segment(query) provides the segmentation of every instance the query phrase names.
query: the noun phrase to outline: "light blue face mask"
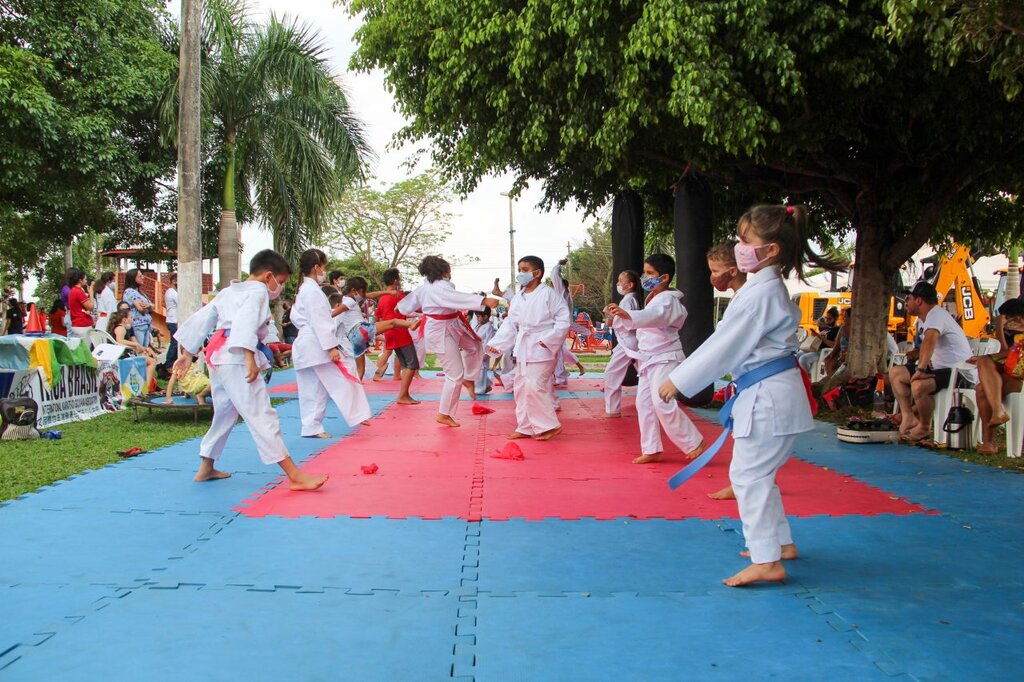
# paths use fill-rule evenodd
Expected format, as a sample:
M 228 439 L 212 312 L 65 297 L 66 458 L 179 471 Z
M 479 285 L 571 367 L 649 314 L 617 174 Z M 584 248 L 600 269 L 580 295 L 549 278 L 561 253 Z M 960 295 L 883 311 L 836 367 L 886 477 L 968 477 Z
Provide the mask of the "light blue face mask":
M 534 279 L 534 272 L 521 272 L 516 275 L 517 281 L 521 287 L 525 287 L 529 285 Z
M 659 284 L 661 280 L 661 275 L 653 277 L 641 276 L 641 286 L 645 291 L 649 292 L 654 290 Z

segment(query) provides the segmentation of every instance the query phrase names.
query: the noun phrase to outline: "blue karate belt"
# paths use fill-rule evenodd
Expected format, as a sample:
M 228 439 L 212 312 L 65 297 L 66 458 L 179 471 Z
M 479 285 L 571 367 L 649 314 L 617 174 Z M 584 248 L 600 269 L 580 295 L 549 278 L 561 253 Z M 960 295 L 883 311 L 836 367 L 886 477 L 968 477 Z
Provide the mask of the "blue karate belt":
M 735 389 L 732 397 L 728 399 L 719 412 L 719 421 L 725 427 L 716 441 L 708 449 L 682 469 L 672 476 L 668 481 L 669 488 L 675 490 L 692 477 L 714 457 L 724 444 L 733 427 L 733 420 L 731 415 L 734 403 L 742 391 L 770 377 L 798 366 L 795 356 L 786 356 L 768 362 L 741 376 L 729 385 Z

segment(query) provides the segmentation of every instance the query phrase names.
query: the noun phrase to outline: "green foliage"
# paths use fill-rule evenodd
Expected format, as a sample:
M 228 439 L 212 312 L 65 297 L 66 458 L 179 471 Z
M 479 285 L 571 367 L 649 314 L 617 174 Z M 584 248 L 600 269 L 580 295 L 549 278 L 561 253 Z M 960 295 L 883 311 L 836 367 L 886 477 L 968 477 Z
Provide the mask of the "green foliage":
M 560 207 L 572 199 L 595 211 L 627 183 L 650 198 L 655 224 L 671 204 L 665 192 L 688 169 L 708 175 L 735 221 L 735 196 L 784 196 L 819 207 L 817 233 L 831 238 L 829 227 L 879 229 L 878 241 L 888 245 L 886 268 L 895 268 L 938 230 L 953 211 L 977 206 L 981 197 L 1020 185 L 1024 172 L 1018 161 L 1024 136 L 1024 113 L 988 81 L 983 66 L 964 60 L 954 65 L 934 65 L 925 44 L 912 37 L 898 47 L 877 34 L 888 24 L 881 2 L 825 3 L 815 0 L 755 0 L 700 3 L 671 0 L 621 0 L 442 3 L 425 0 L 348 0 L 345 7 L 364 18 L 352 66 L 362 69 L 382 68 L 409 123 L 399 138 L 435 141 L 437 165 L 456 179 L 456 190 L 469 192 L 486 173 L 514 172 L 519 186 L 543 177 L 547 204 Z M 989 230 L 1007 232 L 1007 225 L 988 225 Z
M 250 21 L 248 4 L 242 0 L 209 0 L 204 4 L 202 94 L 204 125 L 204 227 L 213 232 L 221 210 L 235 210 L 238 222 L 260 221 L 274 232 L 274 245 L 292 261 L 322 233 L 331 201 L 345 185 L 362 177 L 370 151 L 360 123 L 350 109 L 346 93 L 328 64 L 321 36 L 307 25 L 274 16 L 263 26 Z M 160 113 L 167 143 L 174 143 L 177 133 L 177 73 L 167 80 Z
M 399 182 L 381 191 L 367 184 L 350 187 L 334 203 L 328 228 L 321 242 L 331 251 L 343 254 L 349 259 L 362 263 L 361 270 L 367 272 L 374 287 L 384 287 L 380 277 L 384 269 L 396 267 L 413 274 L 423 256 L 435 254 L 450 234 L 451 215 L 446 208 L 452 197 L 449 189 L 434 172 L 430 171 Z
M 910 38 L 921 38 L 926 42 L 930 53 L 938 63 L 954 64 L 961 60 L 977 61 L 987 68 L 991 80 L 1002 84 L 1007 100 L 1014 100 L 1020 95 L 1024 81 L 1024 6 L 1017 0 L 885 0 L 884 7 L 889 19 L 884 34 L 900 42 Z
M 596 222 L 587 229 L 587 238 L 583 244 L 571 250 L 569 256 L 569 268 L 564 272 L 574 293 L 573 302 L 578 309 L 588 312 L 595 323 L 603 319 L 602 311 L 605 305 L 612 300 L 612 276 L 611 223 L 605 220 Z M 575 288 L 580 284 L 584 285 L 581 290 Z
M 22 268 L 37 265 L 39 253 L 89 228 L 103 231 L 118 228 L 138 230 L 150 216 L 157 192 L 155 179 L 173 171 L 174 161 L 157 143 L 154 107 L 175 60 L 165 49 L 168 18 L 159 0 L 9 0 L 0 4 L 0 149 L 0 211 L 4 245 L 18 243 L 17 253 L 4 253 L 10 267 Z M 33 246 L 21 241 L 27 235 Z

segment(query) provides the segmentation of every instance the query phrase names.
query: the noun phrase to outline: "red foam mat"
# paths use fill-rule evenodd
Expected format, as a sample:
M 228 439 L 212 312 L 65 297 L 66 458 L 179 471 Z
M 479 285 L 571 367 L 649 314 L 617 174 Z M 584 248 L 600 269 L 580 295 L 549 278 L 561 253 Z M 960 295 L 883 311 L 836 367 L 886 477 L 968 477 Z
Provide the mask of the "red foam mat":
M 397 394 L 400 382 L 389 376 L 376 383 L 369 378 L 364 379 L 362 383 L 366 394 Z M 597 376 L 591 377 L 585 376 L 581 378 L 570 378 L 566 387 L 558 389 L 578 392 L 599 391 L 603 389 L 603 379 Z M 441 393 L 444 381 L 442 377 L 415 379 L 410 390 L 411 394 L 437 395 Z M 272 394 L 279 394 L 292 395 L 297 393 L 297 385 L 295 381 L 270 388 L 267 391 Z M 511 390 L 511 385 L 504 388 L 495 386 L 493 390 L 497 393 Z M 635 389 L 627 389 L 623 392 L 628 395 Z
M 676 491 L 670 491 L 665 480 L 686 462 L 676 447 L 667 447 L 663 463 L 636 466 L 630 461 L 639 454 L 639 431 L 635 416 L 609 420 L 597 418 L 604 410 L 600 398 L 562 400 L 563 434 L 550 441 L 517 440 L 526 458 L 521 461 L 494 458 L 515 426 L 514 403 L 506 400 L 486 403 L 495 413 L 473 417 L 467 404 L 459 411 L 460 429 L 436 424 L 436 405 L 391 406 L 366 428 L 360 429 L 304 465 L 312 472 L 332 475 L 326 487 L 314 493 L 294 493 L 281 484 L 238 508 L 248 516 L 452 517 L 500 520 L 511 518 L 687 518 L 711 519 L 738 516 L 736 502 L 711 500 L 706 495 L 727 485 L 732 441 L 700 474 Z M 927 510 L 836 472 L 793 458 L 781 470 L 778 479 L 787 513 L 795 516 L 897 514 L 923 513 Z M 719 425 L 697 418 L 693 419 L 708 443 L 720 433 Z M 377 473 L 365 476 L 360 467 L 376 463 Z

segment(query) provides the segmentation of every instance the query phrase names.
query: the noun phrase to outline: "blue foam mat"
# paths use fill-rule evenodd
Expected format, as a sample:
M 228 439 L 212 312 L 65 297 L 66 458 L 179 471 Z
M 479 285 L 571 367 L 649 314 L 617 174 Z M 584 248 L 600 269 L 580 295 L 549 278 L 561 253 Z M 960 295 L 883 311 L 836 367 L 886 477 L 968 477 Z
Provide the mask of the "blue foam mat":
M 723 590 L 714 596 L 661 595 L 654 597 L 624 595 L 604 598 L 579 595 L 556 597 L 521 595 L 511 599 L 481 595 L 476 604 L 476 678 L 486 680 L 522 679 L 533 680 L 758 680 L 775 678 L 791 680 L 884 680 L 886 676 L 849 643 L 852 634 L 837 631 L 796 596 L 769 590 Z M 679 570 L 686 570 L 686 561 L 680 561 Z
M 151 579 L 167 566 L 169 557 L 187 552 L 205 535 L 216 531 L 225 518 L 214 513 L 197 515 L 99 512 L 86 510 L 48 511 L 11 506 L 0 509 L 0 535 L 4 540 L 3 560 L 0 564 L 0 584 L 48 584 L 109 585 L 120 586 Z
M 24 648 L 22 658 L 3 671 L 4 679 L 33 681 L 45 679 L 80 680 L 119 679 L 146 680 L 393 680 L 440 680 L 449 678 L 458 604 L 456 597 L 439 595 L 396 596 L 385 594 L 357 596 L 335 590 L 313 593 L 247 591 L 244 587 L 215 590 L 184 587 L 175 590 L 141 589 L 86 617 L 41 647 Z M 45 648 L 58 643 L 60 655 L 48 654 Z
M 415 520 L 394 521 L 385 519 L 251 518 L 240 516 L 218 534 L 215 542 L 205 543 L 200 549 L 177 562 L 161 576 L 161 581 L 209 584 L 284 585 L 307 587 L 347 587 L 364 591 L 376 588 L 408 591 L 457 589 L 460 584 L 466 541 L 466 521 L 457 519 L 431 521 Z M 256 555 L 251 551 L 253 547 L 264 548 Z
M 68 619 L 94 610 L 101 601 L 116 598 L 121 592 L 115 588 L 95 585 L 52 585 L 40 586 L 0 584 L 0 608 L 4 616 L 0 619 L 0 669 L 8 664 L 13 656 L 3 655 L 15 647 L 36 646 L 43 643 L 56 632 L 69 624 Z

